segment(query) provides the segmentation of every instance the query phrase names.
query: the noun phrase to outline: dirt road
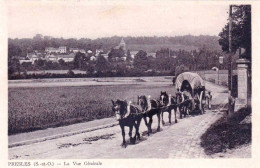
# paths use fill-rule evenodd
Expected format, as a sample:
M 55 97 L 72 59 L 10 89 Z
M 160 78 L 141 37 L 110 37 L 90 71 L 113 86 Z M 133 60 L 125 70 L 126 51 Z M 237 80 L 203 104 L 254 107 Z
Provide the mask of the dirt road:
M 142 133 L 141 140 L 134 145 L 130 145 L 129 142 L 126 148 L 121 148 L 122 139 L 120 127 L 116 126 L 71 136 L 55 139 L 33 144 L 9 148 L 9 158 L 12 159 L 79 159 L 102 158 L 203 158 L 207 157 L 200 145 L 200 137 L 208 127 L 224 114 L 218 110 L 207 110 L 205 114 L 201 115 L 192 116 L 182 119 L 178 119 L 178 123 L 170 125 L 168 123 L 164 126 L 161 126 L 161 131 L 156 133 L 157 122 L 157 118 L 154 116 L 153 130 L 153 134 L 148 137 L 146 133 L 147 129 L 142 120 L 140 130 Z M 207 83 L 207 88 L 213 91 L 213 104 L 225 104 L 227 101 L 227 94 L 224 88 Z M 164 115 L 166 122 L 167 120 L 167 115 Z

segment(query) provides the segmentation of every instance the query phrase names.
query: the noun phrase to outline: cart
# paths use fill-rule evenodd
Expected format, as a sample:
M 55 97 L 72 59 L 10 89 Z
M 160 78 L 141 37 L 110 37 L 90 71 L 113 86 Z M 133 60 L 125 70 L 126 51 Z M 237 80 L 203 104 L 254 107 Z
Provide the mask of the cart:
M 176 96 L 177 98 L 177 94 L 182 95 L 182 97 L 179 102 L 183 104 L 183 103 L 187 104 L 184 106 L 188 112 L 188 114 L 191 112 L 198 112 L 201 114 L 205 113 L 204 112 L 204 107 L 206 103 L 205 90 L 205 83 L 203 79 L 196 73 L 190 72 L 185 72 L 180 74 L 179 74 L 176 79 L 175 85 L 177 90 Z M 186 102 L 190 102 L 188 103 L 184 103 Z

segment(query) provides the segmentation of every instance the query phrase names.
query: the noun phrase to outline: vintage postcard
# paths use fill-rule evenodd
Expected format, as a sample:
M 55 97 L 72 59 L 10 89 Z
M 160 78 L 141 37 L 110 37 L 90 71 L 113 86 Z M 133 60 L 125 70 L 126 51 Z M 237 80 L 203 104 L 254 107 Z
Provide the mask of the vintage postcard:
M 0 49 L 2 57 L 1 62 L 1 131 L 3 155 L 0 162 L 4 167 L 115 167 L 258 167 L 259 147 L 258 143 L 259 137 L 257 106 L 258 78 L 257 74 L 259 34 L 259 2 L 225 1 L 71 1 L 31 1 L 1 1 L 1 41 L 3 45 Z

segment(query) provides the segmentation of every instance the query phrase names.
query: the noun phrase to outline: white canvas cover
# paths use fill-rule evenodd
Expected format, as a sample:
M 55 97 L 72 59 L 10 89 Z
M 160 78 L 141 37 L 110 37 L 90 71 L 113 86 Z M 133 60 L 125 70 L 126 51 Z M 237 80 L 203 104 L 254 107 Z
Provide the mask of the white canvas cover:
M 181 89 L 181 88 L 183 81 L 187 80 L 191 86 L 193 90 L 198 87 L 201 86 L 205 86 L 205 82 L 204 81 L 197 73 L 189 72 L 186 72 L 179 74 L 176 79 L 176 83 L 175 81 L 176 87 L 177 89 Z

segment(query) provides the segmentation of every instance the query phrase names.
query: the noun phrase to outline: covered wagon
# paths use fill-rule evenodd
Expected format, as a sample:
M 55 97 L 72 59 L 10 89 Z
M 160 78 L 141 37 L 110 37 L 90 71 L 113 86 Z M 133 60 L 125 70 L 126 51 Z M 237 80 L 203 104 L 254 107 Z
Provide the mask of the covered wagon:
M 183 94 L 182 102 L 186 101 L 190 101 L 191 102 L 191 106 L 187 107 L 190 108 L 187 110 L 192 111 L 199 111 L 200 113 L 204 113 L 204 106 L 206 102 L 205 91 L 205 83 L 203 79 L 196 73 L 190 72 L 186 72 L 179 74 L 176 79 L 175 85 L 177 90 L 177 92 L 181 93 L 182 96 Z M 185 95 L 185 99 L 184 97 Z

